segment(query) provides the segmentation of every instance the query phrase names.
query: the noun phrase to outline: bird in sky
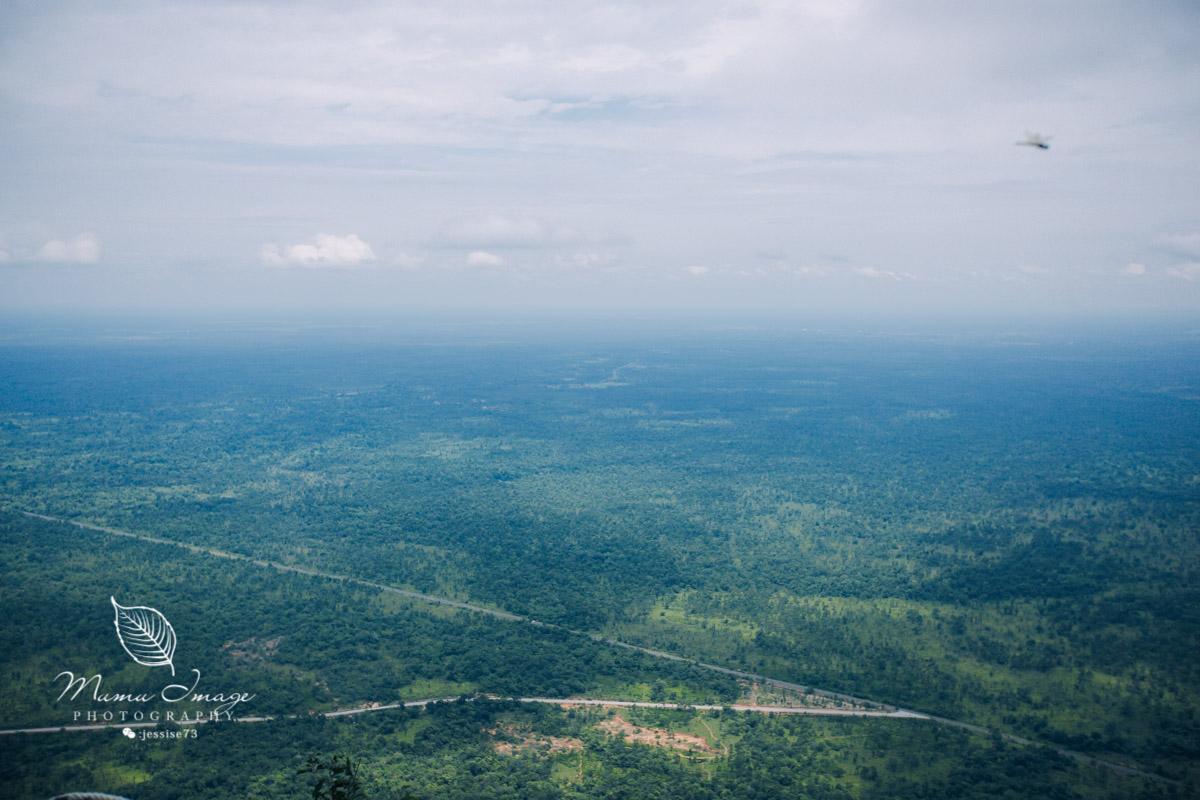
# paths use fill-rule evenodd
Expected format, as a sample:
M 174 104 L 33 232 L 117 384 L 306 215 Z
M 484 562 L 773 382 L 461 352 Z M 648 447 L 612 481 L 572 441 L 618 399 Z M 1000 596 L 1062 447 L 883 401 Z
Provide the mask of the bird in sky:
M 1044 150 L 1050 149 L 1049 141 L 1052 137 L 1048 136 L 1044 136 L 1038 133 L 1027 131 L 1024 139 L 1015 143 L 1017 146 L 1024 146 L 1033 147 Z

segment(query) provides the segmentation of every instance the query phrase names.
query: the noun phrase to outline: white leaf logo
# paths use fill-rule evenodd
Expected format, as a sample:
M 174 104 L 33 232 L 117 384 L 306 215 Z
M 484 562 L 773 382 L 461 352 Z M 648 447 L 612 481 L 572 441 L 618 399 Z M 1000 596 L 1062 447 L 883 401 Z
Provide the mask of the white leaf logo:
M 143 606 L 125 607 L 117 603 L 114 597 L 110 597 L 115 613 L 114 623 L 120 643 L 129 656 L 137 663 L 150 667 L 169 666 L 173 677 L 175 673 L 172 661 L 176 645 L 176 635 L 172 626 L 165 616 L 155 609 Z

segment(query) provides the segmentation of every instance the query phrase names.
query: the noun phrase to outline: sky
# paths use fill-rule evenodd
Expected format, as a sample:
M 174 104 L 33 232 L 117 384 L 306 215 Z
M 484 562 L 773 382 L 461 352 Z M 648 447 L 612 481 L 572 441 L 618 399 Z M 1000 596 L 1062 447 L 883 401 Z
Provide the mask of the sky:
M 665 2 L 143 2 L 67 3 L 8 0 L 0 6 L 0 310 L 348 309 L 701 308 L 938 313 L 1123 311 L 1152 316 L 1200 311 L 1200 6 L 1194 2 Z M 1016 145 L 1029 131 L 1051 136 L 1049 150 Z

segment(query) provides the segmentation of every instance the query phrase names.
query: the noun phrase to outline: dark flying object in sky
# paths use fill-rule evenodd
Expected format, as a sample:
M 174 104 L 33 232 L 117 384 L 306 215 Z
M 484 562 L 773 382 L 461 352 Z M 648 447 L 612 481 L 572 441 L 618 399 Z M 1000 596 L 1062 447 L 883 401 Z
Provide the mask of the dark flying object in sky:
M 1024 139 L 1015 143 L 1017 146 L 1024 146 L 1035 147 L 1039 149 L 1046 150 L 1050 149 L 1049 141 L 1052 137 L 1033 132 L 1026 132 Z

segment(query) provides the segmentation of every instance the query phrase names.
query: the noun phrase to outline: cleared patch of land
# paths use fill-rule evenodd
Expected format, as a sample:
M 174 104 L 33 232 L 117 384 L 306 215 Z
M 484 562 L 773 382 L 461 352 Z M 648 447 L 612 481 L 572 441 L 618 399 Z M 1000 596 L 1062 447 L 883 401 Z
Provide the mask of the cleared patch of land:
M 595 726 L 600 730 L 622 738 L 628 742 L 675 750 L 693 754 L 718 755 L 718 751 L 703 738 L 692 734 L 674 731 L 663 728 L 638 725 L 627 721 L 619 712 Z

